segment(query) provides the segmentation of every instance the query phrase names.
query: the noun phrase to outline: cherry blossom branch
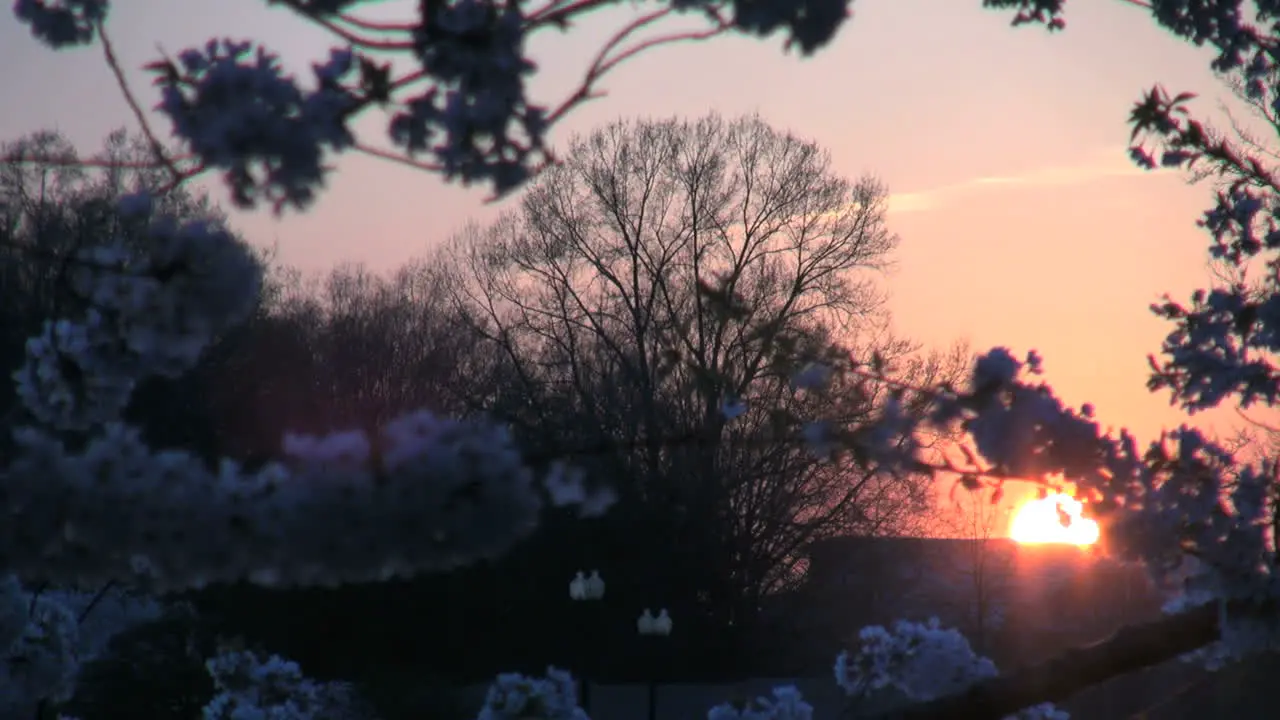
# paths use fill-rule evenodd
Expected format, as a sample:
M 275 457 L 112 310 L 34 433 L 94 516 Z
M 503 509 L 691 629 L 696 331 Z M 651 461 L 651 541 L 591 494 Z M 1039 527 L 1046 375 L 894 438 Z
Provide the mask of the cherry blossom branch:
M 417 27 L 411 23 L 377 22 L 366 20 L 345 13 L 335 16 L 337 20 L 362 30 L 385 33 L 412 33 Z
M 396 41 L 375 39 L 362 36 L 343 28 L 333 21 L 321 16 L 302 5 L 296 0 L 280 0 L 285 6 L 301 17 L 323 28 L 354 47 L 377 52 L 396 52 L 413 49 L 414 45 L 411 40 Z M 400 30 L 382 30 L 382 32 L 412 32 L 412 25 Z
M 677 42 L 692 41 L 699 41 L 713 38 L 731 29 L 732 25 L 720 19 L 716 27 L 701 31 L 692 31 L 651 39 L 641 43 L 610 59 L 599 67 L 597 77 L 604 75 L 621 63 L 645 51 L 658 46 Z
M 96 28 L 100 40 L 102 44 L 105 61 L 114 76 L 118 87 L 141 129 L 157 162 L 169 171 L 171 181 L 175 186 L 184 179 L 183 173 L 179 172 L 174 162 L 167 154 L 156 136 L 129 85 L 114 50 L 113 45 L 103 23 L 98 21 Z
M 442 164 L 420 161 L 406 155 L 380 149 L 364 143 L 356 143 L 352 148 L 357 152 L 372 157 L 388 161 L 414 169 L 431 172 L 437 172 L 443 169 Z
M 647 50 L 660 46 L 681 42 L 706 40 L 722 34 L 731 28 L 730 24 L 720 18 L 716 18 L 716 26 L 707 30 L 676 33 L 655 38 L 642 42 L 612 57 L 608 56 L 631 36 L 640 30 L 666 18 L 674 12 L 674 8 L 666 8 L 642 16 L 632 21 L 615 33 L 598 53 L 577 89 L 547 116 L 548 125 L 554 124 L 571 110 L 590 100 L 603 97 L 604 93 L 595 90 L 595 84 L 621 63 Z
M 544 7 L 529 14 L 526 19 L 526 28 L 531 29 L 541 26 L 551 25 L 566 29 L 572 17 L 580 13 L 615 4 L 615 0 L 579 0 L 567 3 L 563 0 L 556 0 Z
M 604 95 L 595 91 L 595 83 L 622 63 L 649 49 L 678 42 L 710 39 L 731 29 L 731 24 L 715 15 L 716 27 L 701 31 L 682 32 L 650 39 L 620 51 L 620 46 L 637 32 L 672 14 L 676 9 L 667 8 L 633 20 L 614 35 L 597 55 L 579 87 L 550 113 L 545 123 L 549 127 L 581 103 Z M 96 27 L 102 40 L 107 62 L 156 159 L 154 163 L 124 162 L 97 159 L 45 161 L 48 165 L 112 168 L 132 167 L 141 168 L 164 167 L 170 175 L 170 182 L 158 190 L 156 194 L 164 194 L 207 169 L 204 164 L 196 164 L 188 168 L 179 168 L 177 162 L 196 158 L 190 156 L 172 157 L 164 151 L 126 80 L 109 38 L 99 22 Z M 285 0 L 286 6 L 299 15 L 320 25 L 352 45 L 370 50 L 391 52 L 412 49 L 412 42 L 393 42 L 361 36 L 336 25 L 334 21 L 309 12 L 295 0 Z M 560 24 L 571 15 L 609 4 L 595 0 L 585 0 L 572 3 L 552 3 L 528 18 L 527 31 L 548 24 Z M 358 141 L 352 147 L 359 153 L 422 171 L 439 172 L 445 168 L 442 163 L 418 161 L 411 156 L 379 149 Z M 353 25 L 375 32 L 398 33 L 413 29 L 409 24 L 381 24 L 343 17 Z M 388 91 L 399 90 L 430 77 L 426 69 L 419 69 L 388 84 Z M 356 94 L 356 103 L 346 113 L 349 118 L 375 102 L 376 98 Z M 555 158 L 548 150 L 544 159 L 531 168 L 531 176 L 555 163 Z M 500 196 L 496 194 L 488 200 L 496 201 Z M 14 162 L 28 159 L 10 158 Z
M 1038 703 L 1062 701 L 1087 688 L 1121 675 L 1162 663 L 1215 642 L 1221 637 L 1220 619 L 1222 610 L 1217 604 L 1207 604 L 1151 622 L 1124 627 L 1108 639 L 1090 646 L 1070 650 L 1048 661 L 976 684 L 964 692 L 882 715 L 878 720 L 999 720 Z M 1259 613 L 1256 603 L 1234 601 L 1226 603 L 1229 612 Z M 1260 612 L 1275 612 L 1270 605 Z

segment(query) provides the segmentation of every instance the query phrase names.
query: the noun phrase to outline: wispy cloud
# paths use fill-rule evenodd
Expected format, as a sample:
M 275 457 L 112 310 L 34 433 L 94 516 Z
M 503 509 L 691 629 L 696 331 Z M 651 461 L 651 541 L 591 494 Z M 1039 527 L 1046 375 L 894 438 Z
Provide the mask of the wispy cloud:
M 1078 164 L 1046 167 L 1018 175 L 980 177 L 953 184 L 916 192 L 892 193 L 889 199 L 889 213 L 900 213 L 928 211 L 958 200 L 964 196 L 996 189 L 1044 187 L 1080 185 L 1104 178 L 1129 177 L 1150 174 L 1129 161 L 1126 149 L 1122 147 L 1111 147 L 1091 153 L 1088 159 Z

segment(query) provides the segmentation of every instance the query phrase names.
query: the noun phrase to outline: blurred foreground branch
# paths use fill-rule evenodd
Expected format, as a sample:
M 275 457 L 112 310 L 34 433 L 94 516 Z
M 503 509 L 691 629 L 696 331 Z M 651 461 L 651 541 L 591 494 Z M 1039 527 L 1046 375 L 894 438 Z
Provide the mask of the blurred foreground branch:
M 1167 661 L 1205 646 L 1220 638 L 1219 609 L 1214 603 L 1147 623 L 1122 628 L 1109 638 L 1093 645 L 1070 650 L 1046 662 L 1017 670 L 975 685 L 962 693 L 914 705 L 881 715 L 879 720 L 999 720 L 1014 714 L 1019 710 L 1045 702 L 1060 702 L 1096 684 Z M 1229 612 L 1257 610 L 1250 604 L 1228 605 Z

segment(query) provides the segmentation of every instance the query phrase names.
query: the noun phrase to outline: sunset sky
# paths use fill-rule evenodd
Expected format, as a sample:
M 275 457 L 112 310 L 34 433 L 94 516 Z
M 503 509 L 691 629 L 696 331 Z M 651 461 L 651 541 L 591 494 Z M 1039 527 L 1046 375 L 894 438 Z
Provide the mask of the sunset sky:
M 837 170 L 851 177 L 870 172 L 882 177 L 892 192 L 890 227 L 902 236 L 897 268 L 886 281 L 897 329 L 927 344 L 939 346 L 967 337 L 977 349 L 1005 343 L 1019 353 L 1034 347 L 1044 356 L 1049 379 L 1070 403 L 1093 402 L 1105 423 L 1128 426 L 1144 439 L 1183 420 L 1164 398 L 1145 391 L 1145 355 L 1157 349 L 1167 327 L 1146 309 L 1165 290 L 1181 298 L 1206 280 L 1206 239 L 1194 222 L 1211 200 L 1209 186 L 1189 187 L 1177 173 L 1139 173 L 1125 158 L 1128 112 L 1143 90 L 1157 83 L 1202 94 L 1193 111 L 1215 119 L 1228 95 L 1208 71 L 1208 54 L 1166 34 L 1143 11 L 1117 0 L 1079 0 L 1068 4 L 1067 31 L 1050 36 L 1040 28 L 1009 28 L 1010 14 L 982 11 L 980 0 L 862 0 L 833 44 L 809 60 L 781 52 L 782 37 L 760 40 L 736 37 L 659 50 L 620 69 L 604 83 L 611 95 L 579 110 L 552 135 L 555 143 L 614 119 L 642 115 L 696 117 L 712 110 L 731 116 L 754 112 L 831 150 Z M 257 244 L 277 243 L 284 261 L 318 272 L 342 260 L 388 270 L 444 240 L 470 219 L 492 218 L 502 207 L 484 206 L 484 190 L 449 187 L 441 179 L 375 160 L 347 157 L 315 210 L 276 221 L 267 212 L 234 215 L 236 227 Z M 97 47 L 54 54 L 36 43 L 6 8 L 0 23 L 0 87 L 6 100 L 0 119 L 0 139 L 57 127 L 88 152 L 112 129 L 132 121 Z M 139 68 L 162 47 L 171 54 L 216 35 L 262 40 L 298 69 L 324 56 L 328 36 L 259 0 L 132 0 L 115 4 L 109 30 L 136 90 L 151 104 L 156 97 Z M 541 70 L 534 85 L 534 97 L 551 104 L 574 86 L 592 54 L 627 13 L 600 15 L 567 36 L 543 34 L 534 46 Z M 412 3 L 378 3 L 376 17 L 394 17 Z M 370 136 L 383 137 L 386 126 L 377 117 L 358 126 Z

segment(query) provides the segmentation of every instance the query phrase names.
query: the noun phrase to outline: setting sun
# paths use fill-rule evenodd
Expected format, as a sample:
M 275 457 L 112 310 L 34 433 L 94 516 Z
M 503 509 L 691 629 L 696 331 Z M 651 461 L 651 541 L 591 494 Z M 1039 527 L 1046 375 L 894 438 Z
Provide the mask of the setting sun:
M 1091 545 L 1099 539 L 1099 529 L 1096 522 L 1082 517 L 1082 504 L 1069 496 L 1059 494 L 1027 502 L 1016 513 L 1010 525 L 1010 537 L 1019 543 L 1059 543 L 1079 545 Z

